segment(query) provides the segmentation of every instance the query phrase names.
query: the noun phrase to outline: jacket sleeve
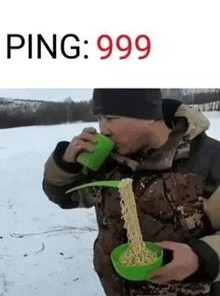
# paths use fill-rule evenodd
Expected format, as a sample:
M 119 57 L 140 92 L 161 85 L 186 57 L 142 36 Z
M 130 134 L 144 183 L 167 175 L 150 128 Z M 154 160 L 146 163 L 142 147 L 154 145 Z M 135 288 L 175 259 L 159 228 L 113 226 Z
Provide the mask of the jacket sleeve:
M 198 159 L 201 160 L 197 163 L 201 163 L 208 168 L 209 173 L 205 181 L 205 189 L 208 198 L 204 200 L 204 210 L 206 214 L 209 218 L 213 228 L 213 235 L 208 235 L 196 241 L 192 242 L 191 247 L 198 256 L 199 257 L 200 267 L 194 276 L 198 279 L 205 279 L 211 282 L 220 281 L 220 172 L 220 143 L 216 140 L 203 135 L 203 143 Z M 203 167 L 204 172 L 208 169 Z
M 52 154 L 46 162 L 44 170 L 43 189 L 49 200 L 59 205 L 62 209 L 67 209 L 79 207 L 85 207 L 87 208 L 93 206 L 95 203 L 95 198 L 91 189 L 83 189 L 67 194 L 66 191 L 71 188 L 91 181 L 83 170 L 83 168 L 80 164 L 76 164 L 68 163 L 63 160 L 63 155 L 69 143 L 70 142 L 60 142 Z
M 217 231 L 212 235 L 206 236 L 198 240 L 193 240 L 188 243 L 192 249 L 197 255 L 199 259 L 199 268 L 196 273 L 189 277 L 186 281 L 194 281 L 215 282 L 220 281 L 220 186 L 213 195 L 206 201 L 204 205 L 204 209 L 211 222 L 213 227 Z
M 219 270 L 220 271 L 220 186 L 218 188 L 213 195 L 209 198 L 205 204 L 204 209 L 210 220 L 212 224 L 213 228 L 217 230 L 215 234 L 213 235 L 202 238 L 202 240 L 216 252 L 218 256 L 218 260 Z M 216 281 L 220 281 L 220 272 L 219 272 L 218 271 L 218 275 L 215 280 Z
M 214 190 L 211 196 L 205 202 L 204 206 L 204 210 L 209 218 L 211 222 L 212 226 L 216 231 L 213 235 L 207 236 L 200 240 L 207 244 L 217 255 L 216 261 L 214 265 L 212 265 L 218 267 L 218 273 L 214 281 L 220 281 L 220 172 L 220 147 L 219 149 L 220 144 L 218 141 L 214 141 L 212 145 L 214 145 L 209 149 L 214 152 L 212 152 L 212 157 L 210 175 L 210 179 L 212 180 L 211 184 L 214 184 L 215 188 L 217 187 L 217 190 Z

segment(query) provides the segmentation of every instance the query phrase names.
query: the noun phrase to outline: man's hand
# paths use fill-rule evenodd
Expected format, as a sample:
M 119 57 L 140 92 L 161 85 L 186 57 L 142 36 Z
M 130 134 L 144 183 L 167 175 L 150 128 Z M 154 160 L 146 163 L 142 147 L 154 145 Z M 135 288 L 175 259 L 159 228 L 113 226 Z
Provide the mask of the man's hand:
M 76 159 L 81 152 L 85 151 L 92 152 L 96 143 L 96 140 L 94 136 L 97 132 L 96 129 L 91 127 L 92 128 L 85 128 L 79 136 L 73 138 L 73 139 L 70 143 L 63 157 L 63 159 L 67 162 L 75 163 L 76 161 Z
M 195 273 L 199 266 L 199 261 L 197 256 L 187 244 L 180 243 L 168 241 L 164 241 L 156 244 L 164 249 L 168 249 L 173 251 L 173 260 L 169 263 L 165 265 L 159 270 L 155 272 L 151 275 L 150 281 L 157 284 L 164 284 L 172 280 L 179 281 L 183 280 L 194 273 Z

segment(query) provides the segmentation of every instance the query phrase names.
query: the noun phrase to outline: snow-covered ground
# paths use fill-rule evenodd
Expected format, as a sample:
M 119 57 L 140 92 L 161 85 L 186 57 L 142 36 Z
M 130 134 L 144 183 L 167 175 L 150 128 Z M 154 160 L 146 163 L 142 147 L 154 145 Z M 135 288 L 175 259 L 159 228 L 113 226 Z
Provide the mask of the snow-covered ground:
M 52 126 L 42 126 L 26 127 L 0 130 L 0 190 L 1 194 L 0 207 L 0 242 L 1 246 L 0 257 L 1 262 L 0 275 L 0 296 L 103 296 L 104 294 L 96 274 L 93 269 L 93 243 L 97 235 L 97 228 L 94 209 L 85 209 L 63 210 L 48 200 L 42 189 L 42 183 L 44 163 L 59 140 L 71 140 L 73 136 L 79 134 L 84 127 L 92 126 L 98 128 L 98 123 L 75 123 Z M 211 124 L 209 135 L 220 140 L 220 112 L 210 112 L 205 114 L 210 118 Z

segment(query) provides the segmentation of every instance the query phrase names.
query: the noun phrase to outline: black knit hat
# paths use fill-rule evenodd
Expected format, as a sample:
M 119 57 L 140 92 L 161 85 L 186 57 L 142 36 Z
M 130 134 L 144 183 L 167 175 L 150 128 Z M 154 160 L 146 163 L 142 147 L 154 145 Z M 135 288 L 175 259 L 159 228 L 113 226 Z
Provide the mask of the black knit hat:
M 113 115 L 119 115 L 129 117 L 141 118 L 152 119 L 158 120 L 163 118 L 162 107 L 162 101 L 160 89 L 94 89 L 93 94 L 93 111 L 94 115 L 104 114 Z

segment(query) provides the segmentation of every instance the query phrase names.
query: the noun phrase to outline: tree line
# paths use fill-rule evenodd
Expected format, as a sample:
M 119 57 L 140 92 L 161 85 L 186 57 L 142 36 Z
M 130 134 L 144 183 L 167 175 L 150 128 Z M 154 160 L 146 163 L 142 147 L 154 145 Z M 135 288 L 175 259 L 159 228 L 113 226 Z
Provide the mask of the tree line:
M 197 93 L 193 93 L 185 95 L 182 97 L 182 101 L 186 104 L 195 105 L 199 105 L 209 103 L 219 102 L 220 100 L 220 91 L 219 89 L 215 89 L 215 90 L 208 92 L 202 92 L 202 91 Z
M 85 121 L 95 121 L 97 120 L 95 116 L 93 116 L 92 109 L 92 100 L 87 101 L 74 102 L 67 98 L 64 102 L 54 102 L 44 101 L 38 102 L 38 107 L 33 108 L 33 102 L 29 101 L 24 101 L 21 103 L 16 105 L 11 102 L 4 101 L 4 103 L 0 104 L 0 128 L 9 128 L 22 126 L 41 125 L 51 125 L 64 123 L 68 122 Z

